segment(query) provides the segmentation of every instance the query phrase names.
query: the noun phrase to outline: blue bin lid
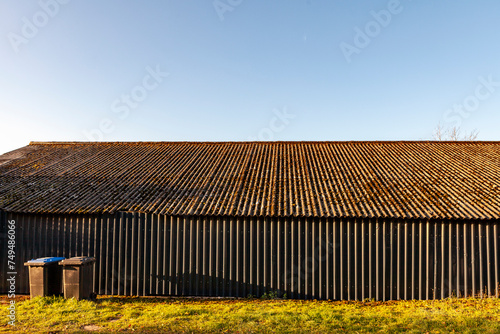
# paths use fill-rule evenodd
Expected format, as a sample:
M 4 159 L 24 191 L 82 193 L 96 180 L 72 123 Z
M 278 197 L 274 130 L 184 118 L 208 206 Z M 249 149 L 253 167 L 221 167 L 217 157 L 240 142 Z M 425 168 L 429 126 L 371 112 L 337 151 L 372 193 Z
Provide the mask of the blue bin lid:
M 81 256 L 79 257 L 74 257 L 66 259 L 60 262 L 59 265 L 66 266 L 79 266 L 87 264 L 91 264 L 95 262 L 97 260 L 93 257 L 89 257 Z
M 45 257 L 43 258 L 33 259 L 27 262 L 27 263 L 31 264 L 32 263 L 47 263 L 58 262 L 65 259 L 65 257 Z

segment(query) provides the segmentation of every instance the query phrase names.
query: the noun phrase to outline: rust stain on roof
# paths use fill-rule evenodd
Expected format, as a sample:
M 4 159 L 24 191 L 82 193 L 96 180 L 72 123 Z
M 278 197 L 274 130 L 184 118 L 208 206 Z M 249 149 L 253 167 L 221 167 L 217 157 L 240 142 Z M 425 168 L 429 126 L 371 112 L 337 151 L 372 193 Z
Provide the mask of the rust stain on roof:
M 500 142 L 421 142 L 414 142 L 107 142 L 97 143 L 33 142 L 25 147 L 0 157 L 0 208 L 14 212 L 45 213 L 93 213 L 131 211 L 180 215 L 293 216 L 340 217 L 443 218 L 458 219 L 500 219 Z

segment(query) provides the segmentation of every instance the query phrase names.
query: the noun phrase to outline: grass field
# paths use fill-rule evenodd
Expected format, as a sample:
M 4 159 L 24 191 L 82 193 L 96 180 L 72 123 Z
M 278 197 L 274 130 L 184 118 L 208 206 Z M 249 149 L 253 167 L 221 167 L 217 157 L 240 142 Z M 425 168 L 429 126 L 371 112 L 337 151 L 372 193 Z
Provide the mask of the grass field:
M 3 296 L 0 312 L 1 323 L 0 331 L 7 332 L 15 331 L 28 333 L 39 332 L 59 332 L 68 333 L 93 331 L 97 332 L 120 331 L 140 333 L 151 333 L 161 331 L 179 333 L 266 333 L 274 332 L 293 333 L 342 333 L 346 332 L 361 333 L 490 333 L 500 333 L 500 299 L 495 298 L 479 299 L 450 299 L 435 301 L 350 302 L 246 299 L 208 299 L 115 297 L 99 296 L 96 302 L 57 298 L 40 298 L 20 300 L 17 303 L 17 322 L 15 328 L 7 324 L 7 299 Z

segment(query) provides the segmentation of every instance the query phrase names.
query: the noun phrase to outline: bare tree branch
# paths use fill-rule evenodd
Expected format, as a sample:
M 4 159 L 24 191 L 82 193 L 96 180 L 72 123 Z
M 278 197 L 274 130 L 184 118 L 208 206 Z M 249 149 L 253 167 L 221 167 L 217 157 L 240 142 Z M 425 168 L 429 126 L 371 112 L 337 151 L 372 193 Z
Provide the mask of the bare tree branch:
M 476 141 L 479 133 L 479 130 L 475 129 L 471 131 L 471 133 L 465 136 L 464 135 L 464 140 L 469 141 Z
M 459 141 L 460 139 L 460 135 L 461 131 L 459 127 L 455 126 L 450 129 L 449 129 L 447 134 L 448 140 L 453 141 Z
M 445 131 L 441 123 L 439 123 L 434 130 L 433 135 L 432 134 L 433 139 L 437 141 L 441 141 L 444 140 L 444 133 Z
M 476 141 L 479 133 L 478 129 L 475 129 L 469 133 L 465 133 L 462 137 L 462 132 L 461 128 L 456 126 L 446 129 L 439 123 L 434 130 L 432 136 L 433 140 L 440 141 Z

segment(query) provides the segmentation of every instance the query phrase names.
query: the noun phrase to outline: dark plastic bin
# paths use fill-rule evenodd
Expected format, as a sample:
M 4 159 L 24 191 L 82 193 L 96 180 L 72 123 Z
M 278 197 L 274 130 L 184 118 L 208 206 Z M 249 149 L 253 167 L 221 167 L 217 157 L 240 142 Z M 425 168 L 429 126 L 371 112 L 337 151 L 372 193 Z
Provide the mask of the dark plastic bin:
M 62 257 L 46 257 L 44 258 L 33 259 L 23 264 L 29 267 L 30 296 L 31 298 L 39 296 L 59 296 L 63 294 L 62 283 L 62 271 L 58 263 L 66 258 Z
M 78 300 L 85 299 L 95 300 L 95 294 L 93 288 L 93 266 L 96 260 L 92 257 L 74 257 L 63 260 L 59 264 L 63 269 L 63 282 L 64 298 L 74 298 Z

